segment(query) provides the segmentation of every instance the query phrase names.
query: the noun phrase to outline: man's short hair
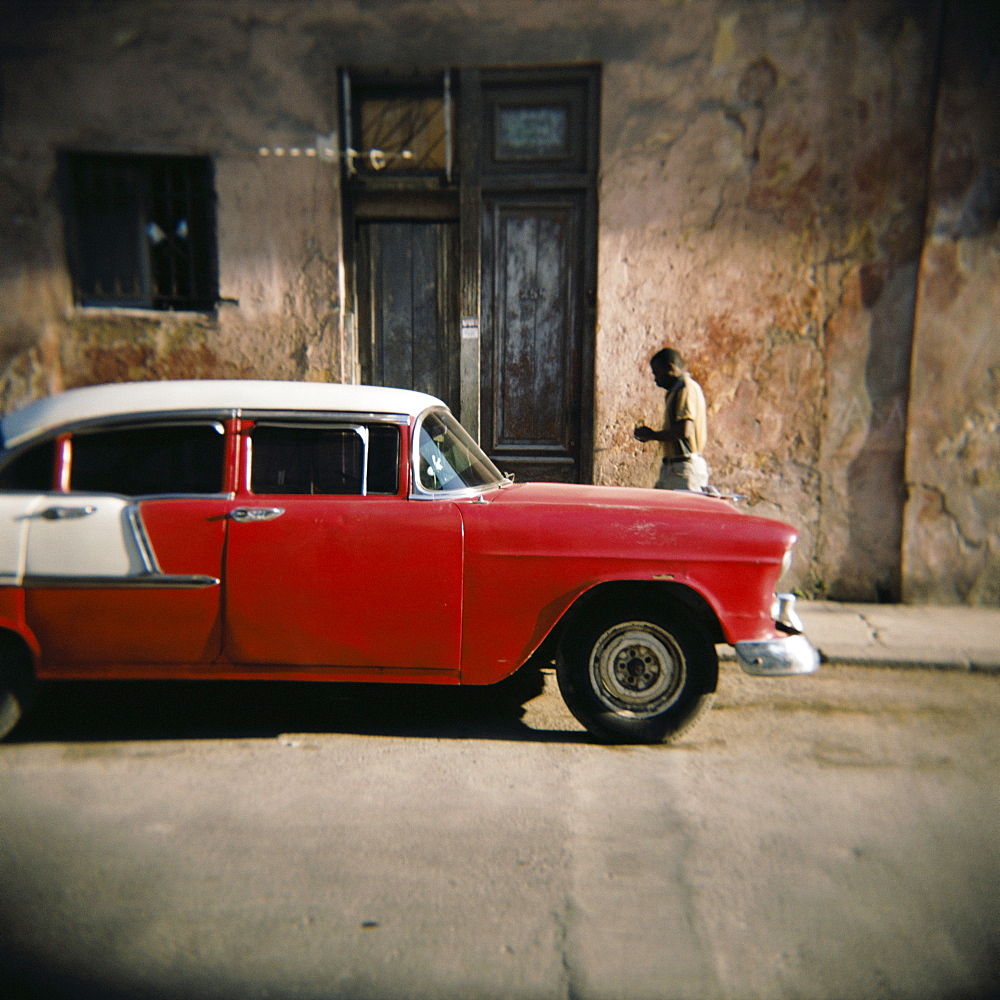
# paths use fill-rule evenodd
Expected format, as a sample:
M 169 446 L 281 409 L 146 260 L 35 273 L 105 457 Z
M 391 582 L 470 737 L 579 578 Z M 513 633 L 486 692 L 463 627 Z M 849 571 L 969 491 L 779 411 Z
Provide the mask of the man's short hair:
M 651 358 L 650 365 L 665 368 L 673 365 L 682 369 L 686 367 L 682 356 L 679 351 L 673 348 L 664 348 L 660 350 Z

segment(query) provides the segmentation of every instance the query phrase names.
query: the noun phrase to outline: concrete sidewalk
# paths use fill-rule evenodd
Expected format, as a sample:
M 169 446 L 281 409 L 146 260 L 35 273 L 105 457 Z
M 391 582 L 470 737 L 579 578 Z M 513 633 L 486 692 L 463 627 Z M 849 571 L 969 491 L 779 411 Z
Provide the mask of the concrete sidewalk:
M 807 635 L 820 652 L 824 663 L 889 667 L 911 667 L 1000 672 L 1000 608 L 917 606 L 871 604 L 846 604 L 828 601 L 798 601 L 797 608 Z

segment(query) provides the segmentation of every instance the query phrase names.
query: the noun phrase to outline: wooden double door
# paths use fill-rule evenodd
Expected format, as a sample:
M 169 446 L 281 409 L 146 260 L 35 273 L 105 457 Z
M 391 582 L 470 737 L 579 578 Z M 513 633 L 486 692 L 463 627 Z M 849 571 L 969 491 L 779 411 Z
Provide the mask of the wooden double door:
M 597 73 L 584 70 L 462 72 L 455 157 L 461 171 L 438 177 L 437 186 L 406 177 L 404 165 L 390 177 L 357 174 L 351 181 L 361 369 L 366 381 L 430 392 L 445 400 L 500 468 L 521 480 L 585 482 L 592 476 L 593 352 L 596 292 Z M 387 119 L 386 86 L 380 82 L 372 103 Z
M 584 319 L 583 196 L 575 194 L 552 196 L 506 194 L 484 198 L 482 205 L 482 265 L 479 378 L 479 419 L 482 445 L 501 469 L 523 480 L 578 482 L 585 477 L 584 448 Z M 358 222 L 359 311 L 362 318 L 363 368 L 374 383 L 414 389 L 441 397 L 465 421 L 461 394 L 458 223 L 412 219 Z

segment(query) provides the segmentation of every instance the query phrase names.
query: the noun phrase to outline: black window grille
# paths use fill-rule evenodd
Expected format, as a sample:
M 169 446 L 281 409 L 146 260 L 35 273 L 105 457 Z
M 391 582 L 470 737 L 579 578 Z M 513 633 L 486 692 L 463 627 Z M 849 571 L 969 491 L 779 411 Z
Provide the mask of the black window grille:
M 214 222 L 214 201 L 211 162 L 207 157 L 66 153 L 62 160 L 69 254 L 77 302 L 83 305 L 127 306 L 157 309 L 204 310 L 214 308 L 218 296 Z
M 454 163 L 452 83 L 450 72 L 425 78 L 394 79 L 382 77 L 355 76 L 344 70 L 343 81 L 345 146 L 347 150 L 348 173 L 371 176 L 380 173 L 399 175 L 443 176 L 450 182 Z

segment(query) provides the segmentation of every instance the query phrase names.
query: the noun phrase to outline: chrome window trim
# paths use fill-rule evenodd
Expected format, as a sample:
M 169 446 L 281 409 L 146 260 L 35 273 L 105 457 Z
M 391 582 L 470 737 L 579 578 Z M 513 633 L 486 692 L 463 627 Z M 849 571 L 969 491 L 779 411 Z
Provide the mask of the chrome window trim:
M 80 419 L 55 426 L 43 428 L 27 437 L 21 437 L 13 448 L 8 448 L 5 443 L 0 448 L 0 470 L 23 451 L 48 439 L 54 440 L 65 434 L 91 433 L 101 430 L 123 430 L 162 426 L 197 425 L 209 421 L 220 423 L 231 419 L 266 420 L 297 420 L 304 423 L 342 422 L 355 423 L 380 423 L 408 426 L 410 421 L 409 415 L 400 413 L 345 411 L 297 410 L 270 410 L 231 408 L 209 408 L 201 410 L 169 410 L 144 413 L 127 413 Z M 208 494 L 189 494 L 196 497 Z
M 409 416 L 405 414 L 351 411 L 297 410 L 262 410 L 246 409 L 235 411 L 234 416 L 254 421 L 295 421 L 308 424 L 323 423 L 355 424 L 366 423 L 377 423 L 396 424 L 405 426 L 409 424 Z
M 484 494 L 500 488 L 499 483 L 490 486 L 478 487 L 468 487 L 458 490 L 426 491 L 421 486 L 421 492 L 415 492 L 411 491 L 408 495 L 408 499 L 420 501 L 450 500 L 473 499 Z
M 201 427 L 210 427 L 220 435 L 225 435 L 225 429 L 223 419 L 208 417 L 192 419 L 185 416 L 174 419 L 158 419 L 108 424 L 103 425 L 99 424 L 83 429 L 78 429 L 72 432 L 63 431 L 59 433 L 71 433 L 75 436 L 99 432 L 106 429 L 110 431 L 135 430 L 142 431 L 170 427 L 182 427 L 186 426 Z
M 58 432 L 57 436 L 68 433 L 84 436 L 90 433 L 99 433 L 106 429 L 110 431 L 135 430 L 142 431 L 168 427 L 211 427 L 216 433 L 224 438 L 226 430 L 220 418 L 206 417 L 191 419 L 186 415 L 175 420 L 165 419 L 142 420 L 135 422 L 107 424 L 103 423 L 96 423 L 88 429 L 69 432 L 64 430 Z M 224 491 L 215 491 L 211 493 L 200 493 L 196 492 L 186 493 L 179 492 L 170 494 L 118 494 L 132 499 L 138 497 L 143 498 L 175 496 L 206 497 L 219 495 Z M 107 491 L 94 491 L 73 489 L 72 484 L 66 494 L 68 496 L 78 493 L 93 493 L 102 494 Z M 226 479 L 226 460 L 224 449 L 222 462 L 220 479 Z M 71 457 L 70 466 L 71 480 L 73 461 Z
M 197 415 L 186 414 L 171 420 L 167 414 L 151 414 L 148 420 L 144 416 L 139 420 L 133 415 L 121 418 L 97 418 L 64 425 L 22 441 L 13 449 L 0 448 L 0 471 L 16 459 L 22 452 L 50 440 L 54 442 L 63 435 L 83 435 L 105 431 L 141 430 L 167 427 L 190 426 L 212 426 L 221 437 L 225 435 L 224 420 L 233 419 L 236 411 L 228 411 L 224 414 L 213 410 L 211 414 Z M 156 498 L 175 497 L 223 497 L 231 495 L 226 491 L 214 491 L 210 493 L 133 494 L 129 497 Z M 89 490 L 75 490 L 71 488 L 64 494 L 59 491 L 45 490 L 68 496 L 77 493 L 91 493 L 124 496 L 111 491 Z M 42 491 L 32 490 L 2 490 L 3 493 L 36 493 Z M 221 471 L 225 474 L 225 459 Z
M 13 455 L 28 447 L 49 437 L 53 439 L 65 434 L 88 433 L 98 429 L 121 430 L 154 427 L 203 424 L 208 421 L 220 424 L 227 420 L 242 418 L 253 420 L 276 419 L 296 419 L 306 422 L 338 421 L 355 423 L 362 421 L 408 425 L 410 419 L 406 414 L 348 411 L 293 410 L 247 410 L 239 408 L 212 408 L 201 410 L 165 411 L 151 411 L 147 413 L 127 413 L 80 419 L 56 426 L 43 428 L 29 437 L 21 438 L 12 450 L 3 446 L 0 450 Z M 224 433 L 224 426 L 218 432 Z
M 231 491 L 221 491 L 213 493 L 185 493 L 181 492 L 171 493 L 158 493 L 129 495 L 127 498 L 137 503 L 158 500 L 190 499 L 209 500 L 232 500 L 237 495 Z M 74 494 L 72 492 L 58 495 L 70 497 Z M 89 491 L 95 495 L 105 495 L 98 491 Z
M 43 428 L 28 437 L 20 438 L 12 454 L 16 454 L 23 448 L 39 442 L 49 437 L 54 439 L 66 434 L 89 433 L 100 429 L 117 430 L 138 429 L 161 426 L 195 425 L 213 422 L 220 423 L 237 417 L 240 411 L 230 408 L 214 408 L 203 410 L 162 411 L 108 415 L 71 421 L 61 425 Z

